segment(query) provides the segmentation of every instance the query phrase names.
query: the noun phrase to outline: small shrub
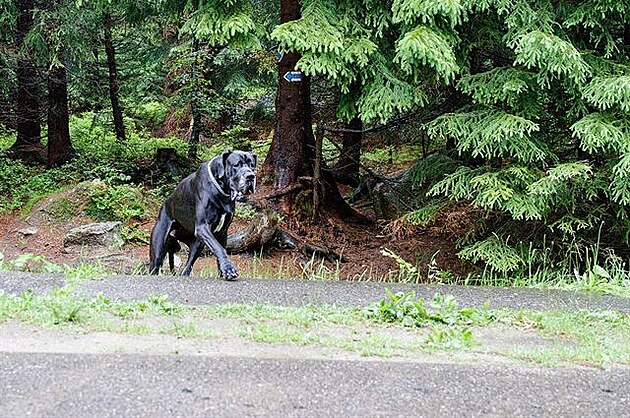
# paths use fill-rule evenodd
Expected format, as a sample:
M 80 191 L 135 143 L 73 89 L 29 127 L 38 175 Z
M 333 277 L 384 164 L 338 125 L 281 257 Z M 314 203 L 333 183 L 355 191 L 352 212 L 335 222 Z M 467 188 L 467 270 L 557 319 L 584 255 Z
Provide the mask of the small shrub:
M 76 205 L 67 198 L 62 198 L 52 202 L 48 207 L 48 211 L 51 216 L 55 219 L 59 221 L 65 221 L 70 219 L 78 214 L 78 209 Z
M 146 244 L 149 242 L 149 238 L 150 234 L 148 232 L 141 229 L 136 225 L 123 225 L 122 230 L 122 237 L 125 242 L 140 243 Z
M 62 189 L 67 184 L 75 180 L 77 176 L 65 167 L 45 170 L 43 167 L 36 166 L 30 167 L 19 161 L 6 158 L 0 158 L 0 213 L 11 211 L 19 208 L 23 209 L 23 214 L 28 215 L 28 211 L 40 199 Z
M 133 119 L 135 120 L 136 126 L 146 129 L 155 129 L 163 124 L 166 118 L 168 109 L 164 103 L 155 101 L 150 101 L 152 102 L 141 103 L 134 106 L 131 110 Z
M 235 212 L 234 216 L 241 219 L 246 220 L 251 220 L 256 216 L 257 212 L 255 209 L 250 206 L 246 206 L 238 205 L 235 210 Z
M 109 221 L 116 220 L 125 223 L 134 218 L 136 219 L 142 217 L 145 212 L 142 193 L 140 188 L 136 186 L 125 184 L 114 186 L 109 186 L 101 182 L 89 189 L 89 193 L 90 201 L 85 212 L 94 219 L 102 221 Z

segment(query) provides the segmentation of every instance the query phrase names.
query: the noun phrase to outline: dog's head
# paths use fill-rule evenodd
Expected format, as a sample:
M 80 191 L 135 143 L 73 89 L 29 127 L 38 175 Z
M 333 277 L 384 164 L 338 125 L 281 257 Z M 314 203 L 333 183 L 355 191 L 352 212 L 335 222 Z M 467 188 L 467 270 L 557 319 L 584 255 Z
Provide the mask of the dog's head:
M 217 179 L 222 180 L 229 188 L 230 198 L 233 200 L 239 197 L 255 192 L 256 186 L 256 178 L 255 171 L 257 160 L 256 155 L 250 152 L 240 151 L 228 151 L 223 153 L 212 161 L 212 165 L 211 169 Z

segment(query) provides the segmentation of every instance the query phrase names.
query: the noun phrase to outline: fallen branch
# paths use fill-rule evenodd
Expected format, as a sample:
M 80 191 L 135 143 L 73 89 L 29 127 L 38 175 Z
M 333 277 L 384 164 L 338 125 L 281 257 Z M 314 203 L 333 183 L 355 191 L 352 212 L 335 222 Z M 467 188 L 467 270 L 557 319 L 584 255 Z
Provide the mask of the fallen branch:
M 229 235 L 227 239 L 226 250 L 231 253 L 235 253 L 250 252 L 264 247 L 293 248 L 297 246 L 294 239 L 286 232 L 278 226 L 279 214 L 266 210 L 257 214 L 246 228 L 233 234 Z

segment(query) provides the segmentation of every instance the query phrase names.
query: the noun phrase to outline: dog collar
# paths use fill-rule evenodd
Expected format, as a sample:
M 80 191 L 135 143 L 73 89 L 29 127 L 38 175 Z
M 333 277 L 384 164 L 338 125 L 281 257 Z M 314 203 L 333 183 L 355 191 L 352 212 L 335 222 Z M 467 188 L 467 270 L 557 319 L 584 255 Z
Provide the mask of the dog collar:
M 231 197 L 231 195 L 225 192 L 219 184 L 218 182 L 214 176 L 211 170 L 211 166 L 212 162 L 218 157 L 214 157 L 211 161 L 207 163 L 207 166 L 210 179 L 213 184 L 223 196 L 232 198 Z

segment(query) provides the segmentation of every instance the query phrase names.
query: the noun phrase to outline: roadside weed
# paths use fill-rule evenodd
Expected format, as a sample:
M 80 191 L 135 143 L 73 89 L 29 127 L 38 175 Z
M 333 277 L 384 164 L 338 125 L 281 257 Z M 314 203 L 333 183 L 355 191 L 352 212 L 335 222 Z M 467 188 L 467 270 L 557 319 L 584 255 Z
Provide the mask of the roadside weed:
M 485 304 L 483 309 L 460 309 L 457 300 L 451 295 L 436 294 L 427 304 L 422 298 L 416 298 L 413 291 L 404 293 L 400 292 L 395 294 L 386 288 L 387 298 L 368 306 L 365 311 L 367 318 L 377 322 L 396 323 L 406 327 L 428 328 L 429 334 L 424 344 L 430 348 L 454 349 L 473 346 L 473 332 L 468 325 L 487 325 L 494 321 Z
M 80 323 L 86 321 L 89 316 L 88 310 L 89 304 L 84 300 L 73 297 L 66 289 L 60 288 L 56 288 L 48 295 L 39 297 L 34 295 L 32 291 L 25 291 L 20 296 L 16 296 L 5 294 L 0 294 L 0 319 L 4 319 L 13 318 L 25 322 L 33 323 L 46 326 L 57 325 L 61 325 L 69 323 Z
M 11 260 L 4 260 L 0 265 L 3 269 L 8 270 L 36 273 L 59 273 L 63 271 L 63 267 L 52 262 L 43 256 L 30 253 L 24 253 Z
M 418 268 L 405 260 L 401 257 L 392 251 L 386 248 L 381 250 L 381 254 L 386 257 L 390 258 L 394 260 L 398 266 L 398 281 L 406 283 L 420 283 L 422 280 L 422 276 Z
M 630 315 L 614 311 L 594 311 L 582 310 L 574 313 L 559 312 L 541 313 L 532 313 L 528 315 L 542 335 L 553 339 L 556 343 L 545 349 L 531 350 L 515 350 L 514 354 L 520 357 L 546 364 L 555 364 L 560 360 L 592 364 L 604 367 L 617 363 L 630 364 Z
M 467 347 L 471 347 L 473 344 L 473 334 L 471 329 L 467 327 L 460 328 L 458 327 L 446 327 L 434 325 L 430 325 L 430 332 L 426 342 L 427 346 L 431 348 L 456 349 Z
M 279 344 L 283 344 L 290 343 L 300 345 L 306 345 L 319 343 L 320 339 L 318 335 L 305 329 L 296 329 L 292 327 L 287 327 L 283 324 L 265 323 L 247 326 L 240 333 L 241 336 L 256 342 Z
M 79 282 L 85 280 L 97 280 L 101 279 L 109 273 L 110 273 L 106 267 L 101 264 L 81 262 L 73 266 L 66 266 L 64 272 L 66 277 L 72 282 Z
M 388 290 L 385 298 L 362 309 L 322 305 L 287 307 L 263 304 L 231 304 L 207 306 L 188 306 L 175 303 L 164 294 L 152 295 L 140 300 L 130 301 L 114 300 L 102 294 L 89 298 L 77 293 L 73 287 L 55 289 L 46 295 L 38 295 L 29 290 L 17 295 L 0 292 L 0 323 L 10 320 L 28 323 L 48 328 L 75 328 L 85 332 L 102 331 L 140 335 L 168 335 L 183 338 L 247 340 L 257 344 L 275 344 L 318 347 L 357 353 L 362 356 L 399 357 L 412 357 L 423 352 L 446 351 L 450 357 L 465 353 L 488 353 L 547 365 L 566 364 L 593 365 L 601 367 L 630 364 L 630 315 L 614 311 L 542 312 L 489 309 L 487 305 L 480 307 L 460 307 L 454 296 L 438 294 L 426 301 L 416 297 L 413 292 L 395 294 Z M 509 336 L 513 334 L 527 336 L 510 342 Z
M 426 304 L 423 298 L 416 298 L 415 292 L 399 292 L 395 294 L 388 289 L 384 289 L 388 297 L 367 307 L 365 311 L 368 318 L 377 322 L 396 323 L 409 327 L 420 327 L 435 323 L 450 325 L 486 324 L 492 322 L 492 317 L 488 310 L 486 304 L 483 308 L 471 309 L 460 309 L 457 300 L 451 295 L 435 294 L 434 298 Z
M 302 273 L 302 278 L 308 280 L 335 281 L 340 281 L 340 268 L 339 261 L 335 262 L 333 268 L 327 267 L 325 259 L 317 259 L 315 255 L 313 254 L 308 262 L 301 265 Z

